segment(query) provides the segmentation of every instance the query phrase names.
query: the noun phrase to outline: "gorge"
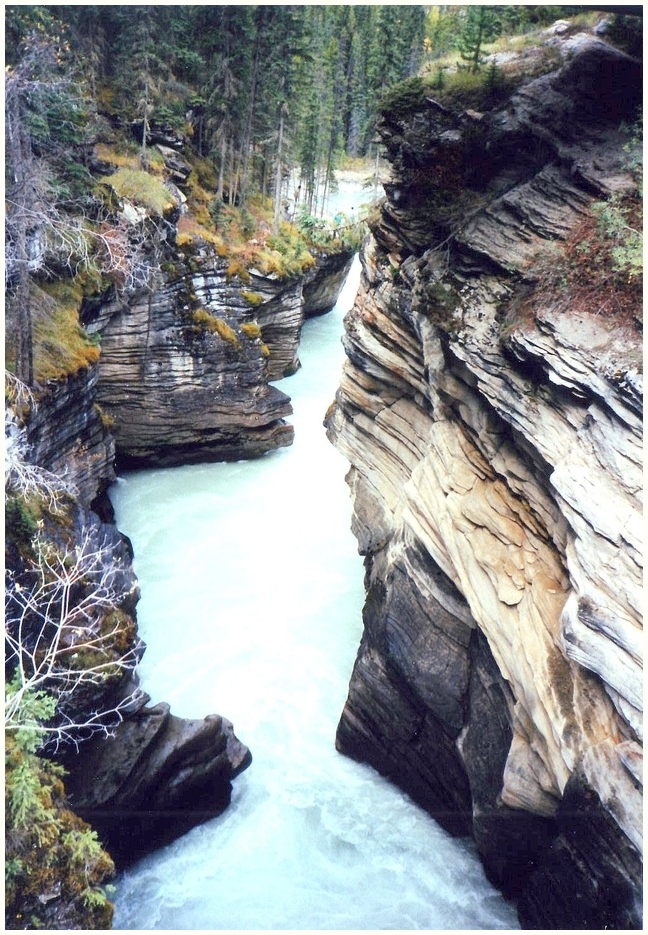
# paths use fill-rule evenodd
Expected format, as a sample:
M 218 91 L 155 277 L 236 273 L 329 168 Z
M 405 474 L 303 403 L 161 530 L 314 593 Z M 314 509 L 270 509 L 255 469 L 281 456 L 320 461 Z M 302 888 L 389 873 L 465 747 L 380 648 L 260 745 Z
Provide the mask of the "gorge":
M 35 324 L 37 379 L 28 387 L 12 376 L 7 385 L 8 696 L 48 706 L 34 687 L 52 622 L 29 599 L 51 575 L 64 583 L 50 603 L 60 610 L 65 679 L 104 670 L 50 716 L 19 724 L 9 746 L 9 927 L 107 928 L 113 914 L 102 887 L 118 865 L 115 925 L 124 928 L 640 928 L 642 883 L 642 421 L 641 278 L 635 254 L 641 219 L 640 119 L 642 62 L 607 39 L 610 26 L 584 27 L 566 20 L 491 58 L 489 70 L 417 75 L 385 92 L 376 129 L 391 171 L 341 300 L 331 312 L 357 244 L 307 218 L 312 241 L 287 223 L 273 235 L 268 207 L 223 206 L 201 187 L 211 176 L 186 140 L 152 121 L 146 166 L 133 169 L 106 111 L 86 159 L 109 207 L 102 235 L 114 261 L 127 242 L 137 243 L 137 283 L 122 289 L 93 274 L 29 284 Z M 37 330 L 64 313 L 83 325 L 76 363 L 63 373 L 49 369 L 55 335 Z M 26 822 L 18 779 L 28 769 L 44 771 Z M 66 768 L 65 793 L 55 765 L 34 755 L 33 736 L 59 738 L 46 753 Z M 86 850 L 85 881 L 64 849 L 78 839 Z M 31 233 L 30 263 L 49 263 L 46 240 Z M 123 159 L 138 178 L 134 191 L 124 185 Z M 77 720 L 91 737 L 67 740 Z
M 365 629 L 337 739 L 338 750 L 373 764 L 457 834 L 473 833 L 490 878 L 516 898 L 522 926 L 556 928 L 636 927 L 640 925 L 641 853 L 641 341 L 632 316 L 603 316 L 565 276 L 557 291 L 543 290 L 537 263 L 560 264 L 560 246 L 578 226 L 596 194 L 633 188 L 615 138 L 621 118 L 632 119 L 639 64 L 595 38 L 577 36 L 554 42 L 564 57 L 560 70 L 530 81 L 489 113 L 450 111 L 416 83 L 386 110 L 379 128 L 393 168 L 388 195 L 363 254 L 363 288 L 346 322 L 347 361 L 335 408 L 326 419 L 330 437 L 350 461 L 355 531 L 368 568 Z
M 363 570 L 351 532 L 344 460 L 326 441 L 321 418 L 335 391 L 342 360 L 340 340 L 342 312 L 351 306 L 360 268 L 355 267 L 337 309 L 307 323 L 300 351 L 302 369 L 279 385 L 291 394 L 295 443 L 254 462 L 206 465 L 129 473 L 112 490 L 118 525 L 132 538 L 142 595 L 137 619 L 148 648 L 141 665 L 142 687 L 156 699 L 166 699 L 177 714 L 191 718 L 206 710 L 225 710 L 254 756 L 250 769 L 235 780 L 232 804 L 223 815 L 128 869 L 117 882 L 115 926 L 126 929 L 508 928 L 515 925 L 515 914 L 488 884 L 466 842 L 454 842 L 402 793 L 369 769 L 339 756 L 332 744 L 360 634 Z

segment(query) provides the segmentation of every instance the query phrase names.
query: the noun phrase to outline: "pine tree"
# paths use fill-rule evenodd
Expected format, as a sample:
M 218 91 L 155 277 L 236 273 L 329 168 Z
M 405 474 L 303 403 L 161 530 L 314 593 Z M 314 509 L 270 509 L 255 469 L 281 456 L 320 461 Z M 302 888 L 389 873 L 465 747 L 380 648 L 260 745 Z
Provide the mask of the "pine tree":
M 457 46 L 463 60 L 469 63 L 468 67 L 470 72 L 475 73 L 479 71 L 483 63 L 482 50 L 483 45 L 494 38 L 499 34 L 501 22 L 498 8 L 483 6 L 469 6 L 467 10 L 463 27 L 462 27 Z

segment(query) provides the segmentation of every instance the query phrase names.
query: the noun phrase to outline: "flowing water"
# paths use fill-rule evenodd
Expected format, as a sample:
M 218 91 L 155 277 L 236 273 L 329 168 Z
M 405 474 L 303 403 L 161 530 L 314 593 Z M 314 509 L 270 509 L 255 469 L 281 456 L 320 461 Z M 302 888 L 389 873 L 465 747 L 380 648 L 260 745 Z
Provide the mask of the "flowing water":
M 136 864 L 117 881 L 115 928 L 122 929 L 286 929 L 516 929 L 515 911 L 488 884 L 470 843 L 451 839 L 410 799 L 369 768 L 336 754 L 334 739 L 360 637 L 364 569 L 349 528 L 351 505 L 344 478 L 348 465 L 325 437 L 322 421 L 339 380 L 343 354 L 340 341 L 343 313 L 352 303 L 360 274 L 357 260 L 335 311 L 305 323 L 300 372 L 280 384 L 294 401 L 295 445 L 254 461 L 143 471 L 127 475 L 111 490 L 118 526 L 133 540 L 142 595 L 138 610 L 140 631 L 148 646 L 141 667 L 142 685 L 155 702 L 167 700 L 176 715 L 197 719 L 216 711 L 233 721 L 237 735 L 253 752 L 252 766 L 234 781 L 233 802 L 226 812 Z

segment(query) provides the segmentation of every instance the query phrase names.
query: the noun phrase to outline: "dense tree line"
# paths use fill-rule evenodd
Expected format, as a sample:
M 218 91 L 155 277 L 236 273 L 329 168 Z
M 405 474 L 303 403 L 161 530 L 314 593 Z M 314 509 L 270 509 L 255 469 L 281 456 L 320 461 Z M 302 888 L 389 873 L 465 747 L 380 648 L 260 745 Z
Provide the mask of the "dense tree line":
M 533 6 L 303 5 L 86 5 L 7 6 L 5 10 L 5 85 L 8 330 L 14 341 L 17 374 L 29 384 L 33 382 L 33 336 L 35 304 L 28 296 L 33 275 L 116 273 L 121 282 L 141 278 L 147 273 L 131 236 L 108 222 L 91 173 L 93 141 L 118 136 L 138 142 L 141 168 L 148 170 L 152 142 L 185 141 L 193 157 L 208 164 L 209 189 L 217 194 L 210 212 L 228 205 L 244 211 L 252 194 L 274 201 L 274 229 L 277 233 L 287 186 L 308 217 L 321 213 L 334 184 L 340 158 L 375 155 L 374 125 L 386 92 L 450 51 L 472 71 L 480 69 L 484 44 L 496 37 L 540 26 L 577 8 Z
M 384 88 L 417 72 L 422 56 L 426 12 L 423 6 L 134 6 L 61 6 L 7 7 L 7 62 L 15 63 L 21 42 L 35 29 L 56 31 L 64 24 L 97 109 L 110 111 L 138 128 L 144 150 L 150 125 L 166 125 L 181 133 L 190 130 L 197 154 L 213 158 L 218 166 L 221 194 L 243 204 L 251 189 L 273 193 L 278 177 L 297 165 L 310 209 L 330 186 L 336 162 L 341 154 L 364 155 L 371 145 L 377 103 Z

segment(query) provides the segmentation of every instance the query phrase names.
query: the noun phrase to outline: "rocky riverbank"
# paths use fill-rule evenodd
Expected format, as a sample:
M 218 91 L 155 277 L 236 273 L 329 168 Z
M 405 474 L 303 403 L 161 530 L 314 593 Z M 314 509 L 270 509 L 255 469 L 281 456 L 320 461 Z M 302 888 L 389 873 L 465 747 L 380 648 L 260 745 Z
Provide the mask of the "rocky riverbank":
M 93 871 L 83 882 L 66 848 L 71 847 L 69 835 L 51 845 L 46 860 L 39 829 L 12 834 L 7 857 L 13 867 L 7 902 L 7 925 L 20 927 L 22 918 L 39 920 L 54 928 L 109 926 L 112 908 L 99 888 L 119 869 L 227 808 L 234 778 L 252 762 L 249 749 L 236 738 L 231 722 L 213 713 L 199 721 L 175 717 L 164 703 L 148 708 L 149 698 L 137 688 L 136 666 L 145 648 L 137 633 L 136 607 L 139 595 L 129 542 L 115 528 L 106 491 L 115 479 L 116 464 L 131 467 L 254 458 L 293 440 L 290 398 L 269 383 L 297 370 L 299 338 L 305 315 L 327 312 L 335 303 L 353 257 L 351 248 L 322 250 L 308 264 L 308 274 L 266 274 L 235 265 L 200 237 L 186 242 L 178 235 L 182 198 L 178 195 L 163 220 L 151 218 L 147 286 L 87 297 L 78 308 L 79 320 L 101 348 L 99 360 L 66 375 L 41 381 L 32 394 L 10 382 L 7 430 L 13 445 L 6 481 L 10 495 L 6 556 L 12 636 L 27 652 L 44 641 L 38 582 L 43 560 L 50 561 L 43 580 L 53 573 L 55 590 L 49 606 L 61 610 L 60 635 L 48 650 L 61 655 L 64 665 L 98 667 L 57 709 L 62 738 L 47 751 L 66 767 L 65 792 L 59 779 L 46 803 L 55 821 L 71 827 L 93 854 Z M 123 220 L 143 221 L 142 209 L 122 198 L 118 206 Z M 49 793 L 49 773 L 33 759 L 28 761 L 44 796 Z M 26 769 L 25 752 L 12 749 L 14 777 Z M 22 610 L 22 595 L 34 592 L 34 600 Z M 50 862 L 57 860 L 66 871 L 52 872 Z M 179 153 L 166 153 L 169 165 L 177 163 Z M 75 582 L 68 594 L 67 569 Z

